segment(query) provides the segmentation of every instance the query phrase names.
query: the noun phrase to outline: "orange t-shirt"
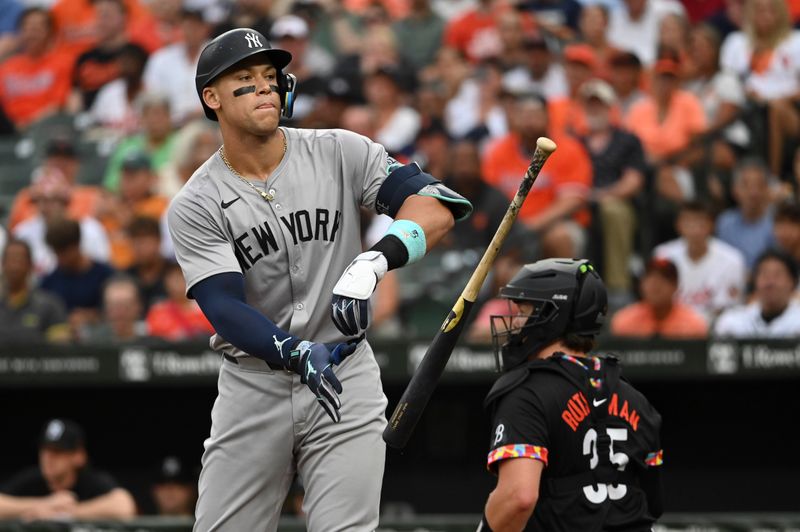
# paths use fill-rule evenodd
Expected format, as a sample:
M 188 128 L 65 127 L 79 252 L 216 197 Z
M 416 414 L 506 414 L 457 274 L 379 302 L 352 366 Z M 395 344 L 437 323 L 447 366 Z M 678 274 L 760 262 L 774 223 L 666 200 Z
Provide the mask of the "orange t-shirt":
M 611 333 L 618 336 L 643 337 L 649 337 L 656 336 L 676 338 L 703 338 L 707 336 L 708 325 L 705 319 L 689 306 L 676 302 L 668 316 L 663 321 L 657 321 L 650 306 L 640 301 L 623 308 L 616 313 L 611 322 Z
M 95 8 L 91 0 L 57 0 L 51 9 L 61 48 L 76 57 L 81 53 L 87 50 L 96 43 L 95 26 Z M 127 16 L 127 30 L 133 29 L 140 19 L 149 15 L 149 11 L 136 0 L 124 0 Z
M 173 301 L 168 300 L 157 303 L 151 307 L 146 318 L 149 335 L 175 341 L 185 340 L 213 334 L 214 330 L 197 303 L 191 300 L 189 308 L 181 307 Z
M 659 121 L 657 105 L 652 97 L 646 97 L 634 104 L 627 115 L 626 124 L 627 128 L 639 137 L 647 154 L 651 156 L 663 157 L 682 150 L 688 147 L 693 135 L 700 133 L 706 128 L 705 114 L 701 104 L 697 97 L 687 91 L 677 90 L 673 96 L 665 117 L 663 121 Z
M 94 216 L 96 206 L 100 196 L 100 192 L 99 188 L 90 186 L 76 186 L 71 189 L 70 204 L 69 203 L 67 214 L 71 219 L 78 220 L 88 216 Z M 9 228 L 12 229 L 19 223 L 36 215 L 38 210 L 30 195 L 30 187 L 27 187 L 16 194 L 9 217 Z
M 39 118 L 43 112 L 54 107 L 61 108 L 65 104 L 71 88 L 71 77 L 73 57 L 64 51 L 54 48 L 39 58 L 21 54 L 15 55 L 0 63 L 0 103 L 8 116 L 18 126 L 23 127 Z
M 531 220 L 549 208 L 558 196 L 565 193 L 573 193 L 587 197 L 592 185 L 592 168 L 590 159 L 582 145 L 576 140 L 568 136 L 554 136 L 558 149 L 551 155 L 541 171 L 519 213 L 520 221 Z M 509 198 L 513 198 L 530 163 L 528 156 L 523 152 L 518 135 L 511 133 L 499 139 L 488 147 L 482 163 L 482 172 L 484 180 L 504 192 Z M 589 212 L 581 209 L 574 218 L 585 227 L 589 222 Z

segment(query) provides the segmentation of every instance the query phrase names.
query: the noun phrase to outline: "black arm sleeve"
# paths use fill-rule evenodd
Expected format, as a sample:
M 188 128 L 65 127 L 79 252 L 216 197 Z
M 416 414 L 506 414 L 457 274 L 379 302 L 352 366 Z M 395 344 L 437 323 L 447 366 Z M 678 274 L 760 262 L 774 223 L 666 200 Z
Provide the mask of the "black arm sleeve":
M 234 272 L 217 274 L 200 281 L 191 288 L 191 296 L 196 300 L 217 333 L 240 350 L 274 364 L 285 365 L 280 352 L 280 343 L 288 338 L 287 349 L 297 344 L 299 340 L 281 329 L 251 306 L 246 303 L 243 274 Z

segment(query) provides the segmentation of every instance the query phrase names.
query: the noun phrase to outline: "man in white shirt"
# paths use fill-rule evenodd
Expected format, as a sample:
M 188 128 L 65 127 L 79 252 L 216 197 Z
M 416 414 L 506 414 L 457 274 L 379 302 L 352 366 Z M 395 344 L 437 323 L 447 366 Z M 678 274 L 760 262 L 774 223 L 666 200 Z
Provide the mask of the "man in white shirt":
M 203 115 L 202 107 L 196 98 L 186 97 L 195 93 L 195 72 L 200 51 L 211 35 L 211 26 L 204 17 L 203 11 L 185 6 L 182 11 L 181 28 L 183 35 L 183 41 L 164 47 L 153 54 L 148 61 L 144 73 L 144 85 L 147 91 L 168 95 L 173 123 L 180 125 L 192 119 Z
M 685 11 L 682 5 L 676 0 L 625 0 L 622 7 L 611 11 L 607 37 L 611 44 L 620 49 L 634 52 L 645 65 L 651 65 L 656 60 L 657 44 L 661 19 L 666 15 L 672 13 L 684 15 Z
M 721 311 L 740 302 L 744 291 L 747 274 L 744 257 L 740 251 L 713 236 L 714 226 L 714 216 L 710 207 L 698 201 L 692 201 L 684 204 L 680 209 L 676 223 L 676 228 L 680 238 L 662 244 L 656 247 L 653 254 L 659 257 L 668 259 L 678 267 L 680 280 L 678 294 L 680 301 L 692 307 L 699 312 L 709 321 L 713 320 Z
M 798 284 L 798 267 L 791 257 L 780 251 L 768 250 L 760 256 L 754 268 L 755 288 L 755 297 L 753 303 L 727 310 L 719 318 L 714 327 L 714 335 L 720 337 L 747 338 L 800 338 L 800 304 L 793 298 Z

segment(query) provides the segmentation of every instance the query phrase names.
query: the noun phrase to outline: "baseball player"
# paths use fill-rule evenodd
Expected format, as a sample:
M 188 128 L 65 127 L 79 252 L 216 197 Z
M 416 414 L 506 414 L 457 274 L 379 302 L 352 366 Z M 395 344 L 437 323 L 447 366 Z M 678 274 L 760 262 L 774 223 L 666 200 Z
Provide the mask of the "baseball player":
M 642 394 L 621 377 L 621 367 L 614 357 L 589 356 L 606 315 L 606 290 L 598 274 L 587 260 L 549 259 L 524 266 L 499 294 L 509 302 L 509 314 L 492 316 L 492 333 L 498 365 L 504 370 L 485 400 L 493 423 L 488 468 L 497 474 L 497 486 L 489 496 L 479 531 L 641 531 L 648 530 L 663 510 L 659 466 L 663 460 L 659 437 L 661 417 Z
M 206 441 L 199 484 L 195 531 L 275 531 L 282 504 L 296 472 L 306 488 L 304 508 L 309 531 L 367 531 L 376 528 L 385 451 L 382 439 L 386 402 L 373 352 L 363 336 L 370 322 L 369 297 L 385 272 L 420 259 L 454 224 L 472 211 L 469 202 L 414 165 L 401 165 L 388 156 L 384 148 L 362 136 L 342 130 L 303 130 L 279 127 L 280 116 L 291 117 L 297 79 L 285 71 L 292 54 L 272 47 L 263 35 L 251 29 L 234 29 L 210 41 L 199 57 L 195 84 L 207 117 L 219 122 L 224 145 L 197 170 L 169 206 L 168 223 L 190 297 L 195 298 L 216 330 L 210 345 L 223 354 L 210 436 Z M 363 206 L 395 218 L 384 237 L 365 253 L 361 249 L 359 209 Z

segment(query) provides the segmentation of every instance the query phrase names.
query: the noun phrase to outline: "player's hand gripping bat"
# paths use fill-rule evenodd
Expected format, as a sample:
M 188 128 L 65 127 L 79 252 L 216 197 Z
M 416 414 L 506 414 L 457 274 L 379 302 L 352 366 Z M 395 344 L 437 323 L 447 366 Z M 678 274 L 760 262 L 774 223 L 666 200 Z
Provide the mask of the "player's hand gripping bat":
M 383 438 L 389 446 L 400 449 L 404 448 L 423 412 L 443 372 L 481 287 L 500 249 L 516 218 L 523 203 L 547 158 L 556 148 L 556 144 L 548 138 L 540 137 L 530 165 L 518 189 L 486 251 L 461 294 L 428 348 L 425 355 L 403 394 L 383 434 Z

